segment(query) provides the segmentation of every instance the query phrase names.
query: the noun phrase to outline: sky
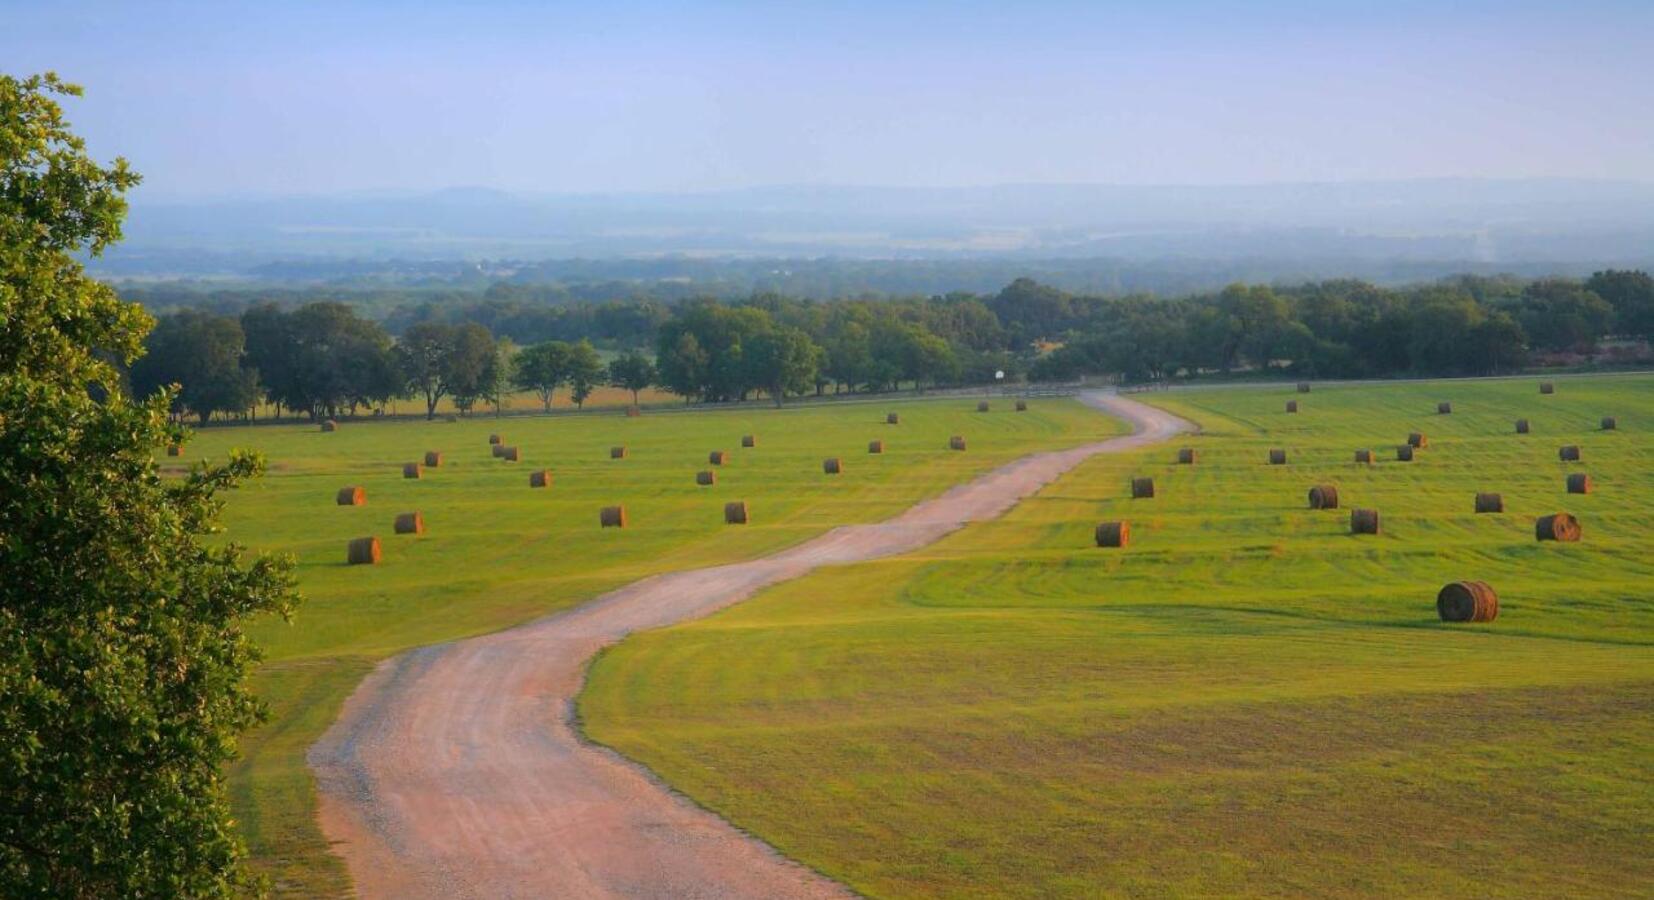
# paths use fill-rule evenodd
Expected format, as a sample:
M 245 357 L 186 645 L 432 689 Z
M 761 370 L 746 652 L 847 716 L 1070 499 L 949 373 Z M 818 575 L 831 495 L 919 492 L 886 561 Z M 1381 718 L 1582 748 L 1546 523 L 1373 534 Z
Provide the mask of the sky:
M 0 75 L 52 70 L 87 89 L 67 110 L 95 156 L 125 156 L 146 180 L 138 195 L 149 200 L 483 187 L 522 192 L 698 191 L 780 184 L 951 186 L 1021 183 L 1218 184 L 1448 177 L 1654 179 L 1654 2 L 1449 2 L 1303 0 L 1115 2 L 671 2 L 176 2 L 0 0 Z

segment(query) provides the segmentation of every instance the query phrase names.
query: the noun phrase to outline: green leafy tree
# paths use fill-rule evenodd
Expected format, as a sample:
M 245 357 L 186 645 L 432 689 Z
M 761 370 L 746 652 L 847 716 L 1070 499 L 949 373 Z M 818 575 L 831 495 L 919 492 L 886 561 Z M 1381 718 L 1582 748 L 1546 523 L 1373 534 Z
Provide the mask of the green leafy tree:
M 658 374 L 654 364 L 649 358 L 640 353 L 633 351 L 621 355 L 609 364 L 609 374 L 610 384 L 631 392 L 633 405 L 638 405 L 640 392 L 654 384 Z
M 775 405 L 780 408 L 787 393 L 803 393 L 813 388 L 822 357 L 822 352 L 801 329 L 782 327 L 754 335 L 746 341 L 744 355 L 751 382 L 768 393 Z
M 243 413 L 257 401 L 258 389 L 256 374 L 243 366 L 245 337 L 238 319 L 187 310 L 161 319 L 145 341 L 145 354 L 132 366 L 132 386 L 135 396 L 146 397 L 163 388 L 176 384 L 180 388 L 173 396 L 174 412 L 194 414 L 204 424 L 213 413 Z
M 494 370 L 497 360 L 496 344 L 488 329 L 478 323 L 467 323 L 452 328 L 441 363 L 442 379 L 453 396 L 457 408 L 469 414 L 479 399 L 484 399 L 496 377 Z
M 1584 287 L 1604 300 L 1612 306 L 1619 331 L 1622 335 L 1654 341 L 1654 277 L 1641 270 L 1608 270 L 1595 273 L 1586 282 Z
M 551 412 L 555 391 L 568 380 L 571 348 L 568 343 L 554 340 L 535 344 L 522 350 L 515 359 L 512 376 L 514 385 L 520 389 L 534 392 L 540 399 L 546 412 Z
M 237 735 L 260 718 L 261 707 L 244 686 L 256 653 L 242 629 L 249 616 L 288 612 L 295 601 L 290 562 L 268 558 L 247 559 L 236 545 L 209 546 L 202 537 L 214 529 L 222 492 L 261 470 L 257 456 L 234 452 L 224 466 L 199 463 L 185 478 L 161 479 L 153 454 L 181 434 L 168 422 L 169 393 L 136 403 L 125 394 L 113 364 L 136 360 L 152 319 L 85 275 L 77 257 L 97 254 L 119 239 L 125 192 L 139 180 L 120 159 L 105 168 L 91 159 L 64 120 L 56 97 L 79 91 L 49 75 L 22 79 L 0 76 L 0 574 L 0 897 L 228 897 L 258 887 L 241 866 L 243 851 L 226 806 L 221 769 L 235 753 Z
M 571 397 L 579 408 L 583 409 L 583 405 L 595 388 L 603 383 L 607 370 L 592 345 L 587 340 L 582 340 L 570 347 L 568 379 L 571 391 Z

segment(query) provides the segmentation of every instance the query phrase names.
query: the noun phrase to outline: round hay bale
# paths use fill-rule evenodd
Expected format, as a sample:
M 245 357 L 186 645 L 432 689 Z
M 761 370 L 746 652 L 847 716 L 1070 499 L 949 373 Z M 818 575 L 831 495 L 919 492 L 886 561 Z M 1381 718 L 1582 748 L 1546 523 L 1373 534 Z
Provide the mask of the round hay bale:
M 708 458 L 709 464 L 717 466 L 721 466 L 726 463 L 727 455 L 725 451 L 720 450 L 710 451 Z
M 504 456 L 506 451 L 505 445 L 501 444 L 493 444 L 491 447 L 491 456 L 494 458 L 500 458 Z
M 1350 530 L 1352 534 L 1367 534 L 1376 535 L 1380 533 L 1380 516 L 1378 511 L 1374 509 L 1358 509 L 1352 509 L 1350 524 Z
M 1018 399 L 1015 403 L 1015 411 L 1020 412 L 1027 411 L 1028 405 L 1026 400 Z
M 756 435 L 748 434 L 741 437 L 741 446 L 744 448 L 754 448 L 756 445 Z
M 1592 492 L 1593 486 L 1590 476 L 1584 473 L 1575 473 L 1567 476 L 1566 483 L 1567 493 L 1574 494 L 1588 494 Z
M 726 524 L 748 524 L 747 504 L 743 501 L 732 501 L 726 503 L 724 509 L 724 520 Z
M 1193 464 L 1197 461 L 1197 451 L 1193 448 L 1182 448 L 1178 450 L 1177 463 L 1186 465 Z
M 1155 497 L 1155 485 L 1152 477 L 1133 477 L 1131 481 L 1131 496 L 1135 499 L 1148 499 Z
M 379 563 L 381 559 L 381 546 L 378 538 L 370 536 L 351 540 L 347 548 L 347 565 L 374 565 Z
M 529 474 L 529 486 L 532 488 L 548 488 L 552 486 L 553 482 L 553 473 L 549 470 L 537 470 Z
M 1576 445 L 1566 445 L 1559 448 L 1559 459 L 1562 461 L 1580 461 L 1581 457 L 1581 453 L 1580 448 Z
M 406 479 L 418 479 L 422 478 L 423 468 L 421 464 L 414 462 L 404 463 L 403 470 L 403 477 Z
M 1546 381 L 1540 383 L 1539 390 L 1541 394 L 1546 395 L 1554 394 L 1555 390 L 1554 382 Z
M 949 438 L 949 449 L 957 451 L 962 451 L 966 450 L 966 442 L 964 438 L 956 435 Z
M 630 418 L 633 417 L 641 417 L 641 409 L 635 405 L 628 405 L 625 409 L 625 416 Z
M 977 412 L 986 412 L 990 411 L 990 405 L 989 401 L 984 400 L 977 403 Z
M 823 460 L 822 467 L 824 474 L 833 475 L 841 474 L 842 470 L 842 463 L 840 458 L 827 458 Z
M 1600 421 L 1600 429 L 1606 431 L 1617 430 L 1617 419 L 1614 417 L 1603 417 Z
M 1504 506 L 1502 495 L 1498 493 L 1480 492 L 1475 495 L 1475 513 L 1504 513 Z
M 1299 410 L 1299 406 L 1298 401 L 1294 400 L 1286 402 L 1285 411 L 1290 414 L 1296 414 Z
M 1129 521 L 1111 521 L 1099 523 L 1096 527 L 1094 535 L 1095 542 L 1097 547 L 1112 548 L 1123 548 L 1129 546 L 1130 532 Z
M 1355 451 L 1354 459 L 1356 463 L 1361 464 L 1371 465 L 1375 462 L 1373 450 L 1368 449 L 1364 449 Z
M 1496 593 L 1487 583 L 1479 581 L 1458 581 L 1447 584 L 1439 590 L 1436 603 L 1439 618 L 1446 622 L 1491 622 L 1498 616 L 1498 599 Z
M 1308 491 L 1308 501 L 1310 509 L 1323 510 L 1336 510 L 1339 506 L 1339 498 L 1337 486 L 1329 484 L 1315 485 Z
M 1446 415 L 1452 413 L 1452 404 L 1449 402 L 1439 402 L 1437 405 L 1437 410 L 1438 414 Z
M 1398 461 L 1409 462 L 1414 459 L 1414 447 L 1410 445 L 1401 445 L 1396 448 L 1396 458 Z
M 1429 446 L 1428 438 L 1422 433 L 1414 432 L 1409 434 L 1407 441 L 1408 445 L 1414 448 L 1423 449 Z
M 1578 542 L 1581 537 L 1581 526 L 1576 518 L 1564 512 L 1538 517 L 1535 522 L 1536 541 Z
M 717 476 L 715 472 L 710 470 L 703 470 L 697 472 L 695 480 L 697 485 L 704 486 L 712 486 L 716 484 Z
M 603 507 L 600 511 L 600 525 L 604 528 L 612 527 L 623 528 L 627 526 L 627 516 L 623 505 Z
M 510 446 L 505 448 L 501 455 L 501 459 L 507 462 L 517 462 L 521 460 L 521 455 L 520 448 L 516 446 Z
M 1298 393 L 1308 394 L 1311 390 L 1311 385 L 1307 382 L 1299 382 L 1296 387 Z
M 490 434 L 487 441 L 492 445 L 499 445 L 503 444 L 503 439 L 500 434 L 494 433 L 496 434 Z
M 874 440 L 869 442 L 867 452 L 870 454 L 882 454 L 884 451 L 884 442 L 881 440 Z
M 1515 421 L 1515 432 L 1519 434 L 1526 434 L 1530 433 L 1530 425 L 1529 420 L 1524 418 Z
M 887 413 L 886 424 L 893 425 L 899 424 L 900 420 L 899 414 L 894 412 Z
M 181 457 L 183 454 L 183 448 L 179 445 L 173 444 L 166 447 L 166 455 L 170 457 Z
M 1287 461 L 1287 451 L 1283 448 L 1274 448 L 1269 451 L 1268 458 L 1269 465 L 1284 465 Z
M 320 427 L 320 431 L 324 433 L 331 433 L 337 431 L 338 427 L 338 423 L 335 420 L 329 419 L 321 422 Z
M 365 489 L 360 486 L 347 486 L 339 490 L 336 496 L 336 505 L 347 506 L 356 506 L 365 505 Z
M 425 526 L 422 515 L 418 510 L 397 515 L 394 521 L 394 531 L 398 534 L 407 534 L 422 535 L 425 531 Z
M 440 467 L 443 461 L 443 456 L 441 452 L 435 451 L 427 451 L 424 455 L 424 465 L 429 468 Z
M 610 447 L 610 459 L 623 459 L 627 457 L 627 447 L 623 445 Z

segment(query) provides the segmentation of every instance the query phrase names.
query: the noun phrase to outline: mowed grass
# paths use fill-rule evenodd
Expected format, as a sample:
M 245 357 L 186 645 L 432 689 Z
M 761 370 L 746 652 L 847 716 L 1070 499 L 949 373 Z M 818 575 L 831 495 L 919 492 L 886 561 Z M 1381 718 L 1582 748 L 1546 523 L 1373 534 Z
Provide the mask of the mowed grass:
M 272 707 L 273 720 L 243 741 L 244 758 L 230 773 L 234 810 L 259 866 L 281 891 L 312 895 L 347 892 L 349 883 L 314 822 L 315 796 L 304 753 L 336 717 L 341 702 L 377 661 L 411 647 L 489 632 L 558 610 L 651 574 L 750 558 L 805 539 L 838 524 L 877 520 L 1022 454 L 1100 439 L 1120 430 L 1118 423 L 1070 399 L 1037 400 L 1022 414 L 1000 399 L 989 414 L 976 413 L 974 396 L 777 409 L 758 404 L 730 411 L 470 419 L 459 421 L 344 422 L 336 434 L 298 425 L 204 429 L 187 445 L 185 460 L 162 459 L 171 470 L 194 458 L 221 457 L 232 447 L 257 447 L 269 460 L 269 475 L 232 495 L 226 513 L 227 537 L 255 548 L 293 553 L 306 601 L 291 625 L 274 619 L 256 624 L 251 635 L 268 653 L 254 686 Z M 347 540 L 370 535 L 381 538 L 384 561 L 373 567 L 344 565 Z M 415 481 L 403 478 L 402 463 L 421 461 L 426 450 L 443 452 L 443 463 Z M 420 537 L 393 534 L 397 513 L 422 511 L 428 531 Z M 493 431 L 522 450 L 521 463 L 492 459 L 487 436 Z M 625 530 L 599 528 L 600 507 L 624 503 L 630 520 Z M 747 501 L 752 524 L 724 526 L 722 505 L 731 499 Z M 338 507 L 334 495 L 347 484 L 366 488 L 366 506 Z M 529 472 L 551 469 L 552 488 L 530 489 Z M 841 456 L 844 474 L 824 476 L 822 459 Z M 704 468 L 717 471 L 718 484 L 700 488 L 693 477 Z M 968 453 L 945 449 L 952 433 L 968 437 Z M 708 465 L 712 450 L 729 451 L 726 466 Z M 866 453 L 872 439 L 885 440 L 883 455 Z M 626 445 L 627 459 L 610 460 L 613 445 Z M 901 425 L 884 424 L 886 411 L 900 412 Z M 757 447 L 742 448 L 742 435 L 755 434 Z
M 1097 457 L 997 521 L 974 525 L 914 555 L 818 571 L 702 621 L 632 636 L 598 658 L 579 706 L 587 734 L 648 766 L 674 787 L 799 860 L 871 896 L 1647 896 L 1654 882 L 1654 381 L 1654 377 L 1560 379 L 1555 396 L 1540 396 L 1535 379 L 1324 388 L 1299 396 L 1288 386 L 1142 395 L 1204 426 L 1204 433 L 1124 457 Z M 1502 598 L 1495 623 L 1441 624 L 1433 606 L 1438 587 L 1457 578 L 1490 581 Z M 1562 509 L 1580 517 L 1581 544 L 1536 543 L 1533 517 Z M 1133 545 L 1122 551 L 1092 546 L 1097 521 L 1130 520 Z M 1349 535 L 1349 506 L 1380 509 L 1381 536 Z M 1338 484 L 1344 508 L 1312 512 L 1305 494 L 1316 483 Z M 1414 463 L 1395 462 L 1394 446 L 1416 429 L 1431 439 Z M 1476 491 L 1503 492 L 1505 514 L 1473 514 Z M 1129 500 L 1131 475 L 1154 476 L 1157 498 Z M 1591 473 L 1595 494 L 1565 494 L 1566 474 Z M 1197 465 L 1174 465 L 1177 446 L 1198 448 Z M 1563 443 L 1582 446 L 1580 464 L 1557 460 Z M 1355 449 L 1379 450 L 1377 466 L 1354 465 Z M 1272 447 L 1289 451 L 1289 465 L 1266 465 Z M 1599 431 L 1601 416 L 1618 415 L 1618 431 Z M 1531 419 L 1531 434 L 1514 434 L 1517 417 Z

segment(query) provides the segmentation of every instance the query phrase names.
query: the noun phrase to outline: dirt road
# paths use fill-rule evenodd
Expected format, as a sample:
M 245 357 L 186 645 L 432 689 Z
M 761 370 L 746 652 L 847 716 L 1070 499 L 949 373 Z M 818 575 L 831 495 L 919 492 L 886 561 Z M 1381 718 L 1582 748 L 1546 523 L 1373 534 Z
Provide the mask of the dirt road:
M 1108 394 L 1088 394 L 1082 400 L 1133 423 L 1134 435 L 1022 458 L 882 523 L 841 527 L 796 547 L 754 561 L 656 576 L 604 595 L 582 606 L 496 634 L 412 651 L 382 663 L 352 694 L 339 719 L 308 755 L 319 784 L 321 822 L 363 897 L 566 897 L 755 898 L 848 896 L 841 886 L 779 856 L 767 845 L 674 794 L 639 766 L 581 740 L 571 721 L 572 704 L 593 654 L 632 632 L 703 616 L 819 566 L 869 560 L 921 548 L 969 522 L 992 518 L 1092 455 L 1135 448 L 1191 429 L 1187 422 L 1153 408 Z

